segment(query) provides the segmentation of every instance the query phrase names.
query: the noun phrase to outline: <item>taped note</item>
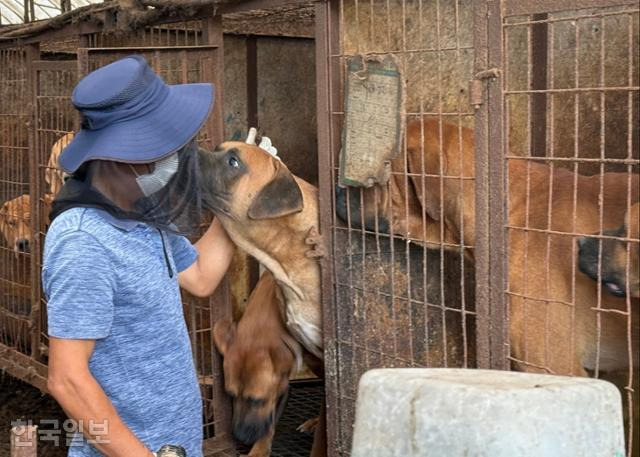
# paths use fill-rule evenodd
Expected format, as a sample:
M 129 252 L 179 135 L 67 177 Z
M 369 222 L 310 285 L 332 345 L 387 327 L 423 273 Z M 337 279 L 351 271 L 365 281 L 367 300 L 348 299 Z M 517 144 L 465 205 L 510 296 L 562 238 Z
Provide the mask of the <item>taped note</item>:
M 383 56 L 358 56 L 349 58 L 347 62 L 347 76 L 345 96 L 345 116 L 342 139 L 342 147 L 340 161 L 340 185 L 345 186 L 369 187 L 375 184 L 385 184 L 390 178 L 390 163 L 400 150 L 404 128 L 404 112 L 405 86 L 402 72 L 395 58 L 391 55 Z

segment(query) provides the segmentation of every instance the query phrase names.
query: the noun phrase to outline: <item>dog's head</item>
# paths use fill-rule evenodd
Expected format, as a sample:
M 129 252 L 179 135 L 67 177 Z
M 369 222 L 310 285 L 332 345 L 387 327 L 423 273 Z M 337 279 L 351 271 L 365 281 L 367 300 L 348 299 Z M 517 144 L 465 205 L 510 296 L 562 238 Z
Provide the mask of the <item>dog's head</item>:
M 49 187 L 50 193 L 55 196 L 58 193 L 69 176 L 60 168 L 58 160 L 62 150 L 74 139 L 74 133 L 71 132 L 66 134 L 57 140 L 52 147 L 51 150 L 47 166 L 44 171 L 44 178 Z
M 200 150 L 200 165 L 202 176 L 204 198 L 207 205 L 215 212 L 241 223 L 244 221 L 270 219 L 291 215 L 302 211 L 304 205 L 302 192 L 294 177 L 284 164 L 257 146 L 239 142 L 224 142 L 212 152 Z
M 252 444 L 267 434 L 275 425 L 285 406 L 289 383 L 289 377 L 301 362 L 301 346 L 287 334 L 265 345 L 257 345 L 247 340 L 255 339 L 255 335 L 250 338 L 242 338 L 238 333 L 236 324 L 227 320 L 217 321 L 214 327 L 214 340 L 217 348 L 224 358 L 223 367 L 226 392 L 233 398 L 233 432 L 235 437 L 246 444 Z
M 600 248 L 601 263 L 600 272 L 600 280 L 610 293 L 616 296 L 622 297 L 626 296 L 628 290 L 632 297 L 640 297 L 640 244 L 636 241 L 625 241 L 613 239 L 600 239 L 593 237 L 580 237 L 578 241 L 579 249 L 578 264 L 581 271 L 594 280 L 598 281 L 598 260 Z M 603 232 L 605 236 L 626 237 L 637 240 L 640 236 L 640 203 L 635 203 L 626 215 L 624 224 L 618 229 Z M 627 284 L 627 245 L 629 245 L 629 266 L 628 277 L 629 281 Z
M 9 247 L 17 253 L 29 253 L 32 242 L 32 236 L 30 210 L 30 196 L 26 194 L 5 202 L 0 209 L 0 231 L 5 239 Z

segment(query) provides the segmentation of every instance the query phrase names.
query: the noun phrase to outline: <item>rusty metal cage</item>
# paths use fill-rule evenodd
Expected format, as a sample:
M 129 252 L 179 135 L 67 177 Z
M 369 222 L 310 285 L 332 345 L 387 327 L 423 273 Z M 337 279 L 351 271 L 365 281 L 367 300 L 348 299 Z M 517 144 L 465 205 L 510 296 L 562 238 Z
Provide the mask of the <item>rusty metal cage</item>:
M 473 174 L 445 172 L 421 159 L 427 153 L 424 140 L 435 134 L 436 142 L 443 146 L 443 129 L 452 131 L 459 149 L 474 123 L 474 112 L 468 103 L 467 88 L 473 66 L 472 3 L 467 1 L 443 2 L 375 2 L 342 0 L 318 9 L 316 18 L 321 35 L 316 44 L 328 67 L 319 74 L 318 85 L 325 98 L 317 100 L 327 114 L 319 118 L 320 150 L 331 151 L 320 158 L 321 228 L 331 239 L 330 257 L 324 265 L 323 287 L 325 330 L 329 443 L 338 455 L 349 455 L 358 379 L 366 369 L 381 367 L 476 367 L 476 316 L 473 259 L 474 246 L 459 232 L 451 233 L 444 220 L 419 209 L 426 189 L 446 183 L 462 188 L 473 184 Z M 349 57 L 357 55 L 378 55 L 393 54 L 403 69 L 406 82 L 406 110 L 402 114 L 412 135 L 406 134 L 400 153 L 391 163 L 391 177 L 388 183 L 370 188 L 337 187 L 341 129 L 344 117 L 343 86 Z M 441 200 L 435 204 L 442 211 Z
M 132 53 L 143 54 L 154 69 L 169 83 L 213 82 L 219 94 L 222 88 L 222 33 L 220 17 L 208 14 L 197 19 L 184 22 L 161 23 L 128 33 L 109 33 L 96 30 L 83 34 L 74 31 L 62 40 L 37 40 L 19 47 L 0 48 L 2 58 L 0 87 L 2 92 L 1 135 L 2 169 L 1 173 L 4 241 L 0 247 L 2 257 L 0 319 L 0 368 L 46 391 L 46 366 L 48 342 L 46 328 L 46 302 L 41 292 L 40 275 L 42 248 L 48 222 L 48 206 L 63 181 L 63 172 L 57 168 L 53 149 L 64 147 L 78 127 L 78 120 L 70 102 L 71 91 L 80 78 L 95 68 Z M 222 385 L 220 360 L 213 346 L 212 327 L 214 321 L 231 314 L 228 287 L 225 282 L 210 299 L 198 299 L 183 293 L 183 302 L 204 404 L 203 421 L 206 454 L 233 454 L 233 442 L 229 434 L 230 410 Z M 221 102 L 217 104 L 197 139 L 209 149 L 222 140 Z
M 638 363 L 637 234 L 623 224 L 638 196 L 639 149 L 638 142 L 638 2 L 621 0 L 547 1 L 397 1 L 337 0 L 316 8 L 318 74 L 319 150 L 329 152 L 319 156 L 321 231 L 325 234 L 330 254 L 323 262 L 323 292 L 329 455 L 349 455 L 358 376 L 374 367 L 478 367 L 600 377 L 614 382 L 623 392 L 628 455 L 639 455 L 634 428 L 638 427 Z M 390 183 L 367 188 L 338 188 L 347 63 L 350 56 L 393 54 L 403 67 L 406 81 L 405 139 L 398 157 L 392 161 Z M 611 294 L 604 247 L 607 241 L 618 242 L 620 277 L 627 279 L 624 299 Z M 580 237 L 589 237 L 598 246 L 595 280 L 580 271 L 578 261 Z
M 638 343 L 640 305 L 632 287 L 639 241 L 623 218 L 638 200 L 639 147 L 639 8 L 636 0 L 451 0 L 317 0 L 315 15 L 320 227 L 330 253 L 322 261 L 328 455 L 349 455 L 358 379 L 365 370 L 377 367 L 456 367 L 510 369 L 599 377 L 613 381 L 623 392 L 628 455 L 638 455 Z M 53 143 L 77 127 L 69 106 L 70 87 L 90 69 L 130 52 L 141 52 L 169 82 L 217 81 L 222 63 L 220 18 L 208 16 L 186 22 L 160 23 L 129 33 L 110 33 L 84 23 L 66 43 L 54 32 L 49 40 L 32 39 L 0 44 L 0 185 L 3 219 L 24 228 L 10 230 L 20 235 L 0 242 L 0 368 L 45 389 L 47 349 L 45 303 L 40 294 L 39 267 L 52 169 L 48 161 Z M 387 184 L 366 189 L 337 187 L 347 62 L 351 56 L 394 54 L 406 78 L 405 122 L 413 129 L 406 133 Z M 230 312 L 227 287 L 210 300 L 183 299 L 205 404 L 204 421 L 207 451 L 235 452 L 228 431 L 230 412 L 222 391 L 219 358 L 212 354 L 211 323 Z M 604 249 L 608 242 L 621 243 L 620 260 L 625 298 L 613 298 Z M 595 280 L 579 271 L 579 237 L 596 240 Z M 222 137 L 221 112 L 214 112 L 200 139 L 209 146 Z M 286 0 L 246 2 L 266 7 L 296 2 Z M 257 90 L 252 90 L 246 102 L 257 106 Z M 255 49 L 246 58 L 256 62 Z
M 569 375 L 593 376 L 611 381 L 620 388 L 624 399 L 628 454 L 638 455 L 638 374 L 638 246 L 637 220 L 629 220 L 631 208 L 640 199 L 640 155 L 638 139 L 639 77 L 638 67 L 639 9 L 638 2 L 579 2 L 569 5 L 523 7 L 511 1 L 504 5 L 501 30 L 504 47 L 502 83 L 504 148 L 503 159 L 505 215 L 503 220 L 506 251 L 505 304 L 509 322 L 506 356 L 515 369 Z M 594 247 L 593 278 L 585 276 L 583 261 L 590 247 L 577 243 L 581 237 L 590 237 Z M 607 252 L 615 244 L 618 254 Z

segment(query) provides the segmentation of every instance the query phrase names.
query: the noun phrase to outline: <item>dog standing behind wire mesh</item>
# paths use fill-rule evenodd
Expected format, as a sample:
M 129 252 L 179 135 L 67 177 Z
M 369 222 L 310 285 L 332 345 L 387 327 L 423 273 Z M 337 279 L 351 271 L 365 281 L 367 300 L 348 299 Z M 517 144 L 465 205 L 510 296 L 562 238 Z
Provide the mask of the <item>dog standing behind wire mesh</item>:
M 17 255 L 21 254 L 30 253 L 33 240 L 34 227 L 32 227 L 31 210 L 31 198 L 29 194 L 25 194 L 5 202 L 0 209 L 0 231 L 9 248 L 13 250 Z M 49 225 L 49 214 L 53 197 L 51 194 L 45 194 L 41 200 L 42 216 L 45 226 Z
M 605 231 L 617 228 L 626 211 L 626 197 L 630 189 L 632 204 L 640 199 L 639 175 L 613 172 L 592 176 L 579 175 L 559 166 L 552 166 L 525 158 L 507 160 L 509 209 L 508 214 L 508 273 L 510 356 L 516 368 L 523 371 L 586 375 L 593 370 L 611 371 L 637 365 L 637 352 L 633 361 L 627 360 L 627 318 L 616 311 L 626 310 L 625 301 L 611 295 L 603 296 L 600 312 L 597 287 L 594 282 L 575 268 L 574 233 L 594 233 L 599 228 L 600 198 Z M 344 191 L 337 194 L 337 213 L 343 219 L 351 215 L 351 227 L 363 225 L 370 230 L 383 227 L 397 235 L 417 241 L 427 246 L 446 242 L 452 237 L 454 244 L 475 245 L 475 157 L 473 130 L 430 118 L 408 123 L 406 133 L 406 157 L 401 155 L 392 162 L 393 178 L 388 187 L 365 189 L 361 201 L 357 192 L 351 192 L 348 200 Z M 633 345 L 640 339 L 637 313 L 631 315 Z
M 290 379 L 300 368 L 303 361 L 321 377 L 321 361 L 306 351 L 291 335 L 286 328 L 282 317 L 283 296 L 271 272 L 265 270 L 249 298 L 244 314 L 236 324 L 226 319 L 216 322 L 214 328 L 214 342 L 224 359 L 223 366 L 225 389 L 233 400 L 233 435 L 246 444 L 253 445 L 248 455 L 252 457 L 265 457 L 269 456 L 277 422 L 285 407 Z M 314 442 L 313 456 L 324 456 L 322 426 L 315 428 L 318 434 Z
M 601 246 L 598 237 L 582 237 L 578 239 L 579 251 L 579 267 L 581 271 L 595 281 L 600 280 L 605 288 L 614 296 L 623 297 L 628 296 L 640 298 L 640 232 L 640 203 L 635 203 L 626 214 L 624 223 L 617 229 L 602 232 L 604 235 L 622 238 L 630 238 L 631 242 L 614 239 L 603 239 Z M 600 250 L 600 275 L 598 267 Z

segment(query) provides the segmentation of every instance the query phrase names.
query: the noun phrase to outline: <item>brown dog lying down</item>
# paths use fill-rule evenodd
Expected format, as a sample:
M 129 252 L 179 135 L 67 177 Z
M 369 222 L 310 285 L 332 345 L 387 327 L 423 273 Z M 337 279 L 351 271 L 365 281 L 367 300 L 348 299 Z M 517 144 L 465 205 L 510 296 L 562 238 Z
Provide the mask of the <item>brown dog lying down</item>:
M 627 367 L 626 318 L 614 312 L 601 312 L 600 346 L 598 348 L 597 291 L 595 282 L 576 271 L 574 260 L 576 256 L 574 237 L 563 233 L 595 233 L 599 228 L 599 209 L 600 177 L 576 175 L 562 168 L 513 159 L 508 162 L 509 230 L 508 279 L 511 357 L 520 370 L 583 375 L 596 367 L 596 355 L 599 348 L 599 370 L 611 370 Z M 352 227 L 362 220 L 368 229 L 381 222 L 398 234 L 430 244 L 449 240 L 469 246 L 475 243 L 475 164 L 473 130 L 443 123 L 440 142 L 440 123 L 435 119 L 426 119 L 423 123 L 416 121 L 407 126 L 407 167 L 410 174 L 405 198 L 404 176 L 394 175 L 388 189 L 365 190 L 363 197 L 366 206 L 360 209 L 359 198 L 349 201 L 351 212 L 364 215 L 352 220 Z M 603 179 L 603 218 L 606 229 L 614 229 L 624 215 L 628 181 L 625 173 L 605 173 Z M 626 310 L 624 300 L 608 297 L 602 309 Z M 639 200 L 638 175 L 633 175 L 631 184 L 632 202 Z M 404 158 L 399 157 L 392 164 L 392 171 L 404 173 Z M 575 218 L 573 209 L 574 179 L 577 187 Z M 343 195 L 337 205 L 338 212 L 347 205 Z M 444 236 L 439 235 L 442 222 Z
M 9 246 L 16 254 L 21 253 L 29 253 L 33 241 L 32 236 L 33 229 L 31 225 L 31 200 L 29 194 L 25 194 L 5 202 L 0 209 L 0 232 Z M 53 197 L 51 194 L 46 194 L 41 198 L 42 220 L 47 227 L 49 223 L 49 214 Z
M 296 340 L 318 358 L 323 358 L 322 323 L 322 311 L 320 299 L 320 274 L 318 262 L 307 255 L 309 247 L 306 243 L 310 229 L 318 226 L 317 188 L 292 174 L 283 163 L 255 145 L 238 142 L 224 142 L 212 152 L 200 151 L 200 167 L 206 187 L 203 191 L 206 204 L 218 216 L 226 231 L 237 246 L 254 257 L 267 269 L 272 272 L 282 291 L 285 303 L 284 312 L 287 327 Z
M 595 281 L 600 280 L 605 288 L 613 295 L 621 297 L 630 296 L 640 298 L 640 246 L 638 240 L 640 236 L 640 203 L 635 203 L 626 214 L 624 222 L 619 228 L 603 232 L 604 235 L 635 240 L 627 242 L 614 239 L 602 239 L 602 248 L 597 237 L 582 237 L 578 239 L 579 249 L 579 258 L 578 263 L 580 270 Z M 601 259 L 600 274 L 598 274 L 598 260 L 600 249 L 601 249 Z
M 282 318 L 282 294 L 273 276 L 269 271 L 264 271 L 248 300 L 244 314 L 237 324 L 227 320 L 217 321 L 214 327 L 214 340 L 217 348 L 224 358 L 223 368 L 226 392 L 233 398 L 233 434 L 241 441 L 247 444 L 254 444 L 248 456 L 255 457 L 269 457 L 276 424 L 285 406 L 290 377 L 301 367 L 303 360 L 316 371 L 323 363 L 306 351 L 301 346 L 287 331 Z M 320 436 L 314 442 L 314 449 L 311 455 L 324 455 L 319 448 Z M 324 432 L 322 427 L 317 427 L 316 430 L 319 435 Z

